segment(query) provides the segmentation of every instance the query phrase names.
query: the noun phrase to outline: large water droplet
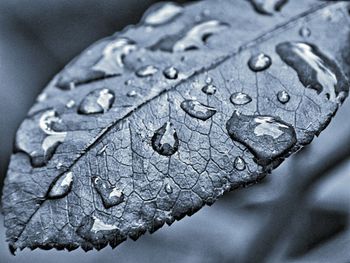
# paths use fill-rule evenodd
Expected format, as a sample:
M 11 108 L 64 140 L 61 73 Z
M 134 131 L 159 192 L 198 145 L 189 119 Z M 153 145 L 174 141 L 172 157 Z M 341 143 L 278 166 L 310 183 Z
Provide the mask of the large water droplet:
M 232 116 L 227 123 L 226 126 L 228 133 L 232 139 L 243 144 L 252 152 L 256 159 L 257 163 L 263 165 L 267 165 L 274 161 L 276 158 L 281 157 L 289 151 L 296 143 L 296 135 L 293 127 L 280 119 L 276 117 L 252 115 L 246 115 L 240 114 L 235 110 Z
M 84 114 L 92 114 L 103 113 L 109 110 L 111 107 L 115 99 L 114 92 L 108 89 L 104 88 L 100 89 L 98 89 L 91 92 L 87 94 L 80 104 L 78 110 L 79 113 Z
M 188 114 L 192 117 L 199 119 L 204 121 L 212 117 L 217 111 L 215 108 L 205 105 L 196 100 L 186 100 L 181 103 L 181 108 Z
M 34 151 L 30 153 L 31 158 L 31 162 L 34 167 L 40 167 L 44 165 L 51 159 L 59 144 L 60 144 L 65 140 L 67 133 L 59 131 L 55 131 L 53 127 L 56 123 L 60 123 L 61 120 L 55 110 L 48 110 L 42 114 L 39 120 L 39 126 L 42 131 L 47 135 L 44 139 L 42 143 L 42 151 Z
M 216 92 L 216 86 L 215 86 L 212 84 L 208 84 L 206 85 L 202 88 L 202 92 L 203 92 L 208 95 L 214 95 Z
M 233 104 L 238 105 L 243 105 L 247 104 L 252 101 L 252 99 L 248 94 L 241 92 L 235 92 L 230 96 L 230 100 Z
M 173 127 L 173 126 L 170 122 L 166 122 L 162 127 L 155 131 L 155 132 L 152 138 L 152 146 L 155 151 L 162 155 L 166 156 L 170 156 L 174 154 L 178 149 L 179 146 L 179 142 L 176 131 Z
M 141 68 L 136 71 L 136 75 L 139 77 L 148 77 L 153 75 L 158 72 L 158 68 L 152 65 L 148 65 L 146 66 L 145 66 Z
M 164 68 L 163 75 L 168 79 L 176 79 L 178 76 L 178 70 L 174 67 L 169 67 L 165 69 Z
M 165 184 L 164 188 L 167 194 L 169 194 L 173 193 L 173 189 L 171 185 L 168 183 L 166 184 Z
M 306 38 L 310 37 L 311 35 L 311 30 L 307 27 L 304 26 L 300 28 L 299 33 L 301 37 Z
M 280 11 L 283 6 L 284 5 L 289 1 L 287 0 L 250 0 L 256 11 L 261 14 L 268 15 L 272 15 L 277 12 Z
M 116 187 L 112 186 L 111 186 L 109 182 L 99 177 L 96 176 L 92 178 L 92 182 L 96 190 L 101 197 L 103 204 L 107 209 L 123 202 L 124 200 L 124 195 L 122 191 Z
M 236 170 L 241 171 L 245 170 L 246 166 L 246 164 L 243 158 L 239 156 L 237 156 L 234 161 L 234 166 Z
M 184 37 L 176 42 L 173 47 L 173 51 L 175 52 L 188 51 L 186 50 L 198 49 L 202 48 L 206 43 L 208 38 L 214 34 L 219 32 L 227 28 L 229 26 L 228 25 L 216 20 L 211 20 L 199 24 L 195 26 L 190 30 L 187 33 Z
M 279 101 L 280 102 L 283 104 L 287 103 L 288 101 L 289 103 L 290 97 L 291 96 L 287 93 L 289 92 L 287 92 L 283 90 L 284 91 L 279 91 L 277 94 L 277 98 Z
M 167 3 L 165 4 L 164 4 L 159 8 L 150 13 L 145 19 L 146 24 L 154 26 L 166 23 L 170 21 L 180 14 L 181 14 L 183 8 L 173 3 Z
M 107 75 L 111 75 L 122 74 L 124 66 L 124 60 L 125 56 L 126 56 L 137 48 L 135 42 L 126 38 L 120 38 L 113 41 L 106 46 L 103 51 L 103 55 L 101 59 L 94 65 L 92 69 L 96 71 L 101 71 Z
M 272 63 L 271 58 L 267 55 L 263 53 L 259 53 L 259 54 L 254 55 L 249 59 L 248 64 L 249 67 L 252 71 L 257 72 L 265 70 L 270 67 Z
M 73 181 L 73 174 L 72 172 L 68 172 L 59 176 L 59 178 L 58 178 L 50 189 L 48 196 L 50 198 L 60 198 L 66 196 L 69 192 L 71 188 Z
M 327 57 L 315 46 L 307 43 L 299 42 L 284 42 L 277 45 L 276 50 L 282 60 L 296 71 L 300 80 L 304 86 L 315 90 L 329 99 L 335 101 L 340 93 L 347 91 L 348 83 L 345 77 L 335 62 Z

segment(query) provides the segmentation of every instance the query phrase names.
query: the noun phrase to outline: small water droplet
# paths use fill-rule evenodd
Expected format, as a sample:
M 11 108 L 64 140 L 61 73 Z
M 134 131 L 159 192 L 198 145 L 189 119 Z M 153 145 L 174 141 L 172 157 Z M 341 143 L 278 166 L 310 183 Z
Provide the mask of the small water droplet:
M 58 178 L 50 189 L 48 196 L 50 198 L 61 198 L 67 195 L 69 192 L 72 186 L 73 180 L 73 174 L 72 172 L 68 172 L 59 176 L 59 178 Z
M 277 12 L 279 12 L 284 5 L 289 1 L 285 0 L 250 0 L 254 8 L 258 13 L 266 15 L 272 15 Z
M 241 171 L 245 170 L 246 166 L 246 164 L 243 158 L 239 156 L 237 156 L 234 161 L 234 166 L 236 170 Z
M 210 20 L 196 25 L 190 30 L 187 33 L 184 37 L 176 42 L 173 47 L 173 52 L 180 52 L 189 50 L 198 49 L 202 48 L 206 43 L 209 37 L 227 28 L 228 25 L 216 20 Z
M 172 155 L 177 151 L 179 146 L 179 142 L 176 131 L 173 127 L 173 126 L 170 122 L 166 122 L 162 127 L 155 131 L 155 132 L 152 138 L 152 145 L 153 149 L 161 155 L 167 156 L 171 156 Z
M 173 3 L 167 3 L 165 4 L 153 11 L 145 18 L 145 22 L 146 24 L 154 26 L 163 24 L 168 22 L 174 19 L 174 18 L 182 13 L 183 8 Z
M 206 81 L 205 79 L 206 84 L 210 84 L 214 81 L 213 80 L 210 76 L 207 76 Z
M 92 70 L 104 72 L 105 75 L 111 75 L 122 74 L 124 69 L 124 58 L 133 51 L 136 50 L 137 47 L 134 41 L 126 38 L 119 38 L 106 45 L 103 51 L 103 55 L 101 59 L 93 66 Z
M 109 145 L 105 145 L 99 150 L 98 151 L 96 154 L 98 156 L 100 156 L 104 154 L 108 146 Z
M 69 108 L 73 108 L 75 105 L 75 101 L 74 100 L 70 100 L 66 103 L 66 107 Z
M 168 183 L 166 184 L 165 185 L 165 189 L 166 193 L 170 194 L 173 193 L 173 189 L 171 185 Z
M 274 161 L 277 158 L 282 157 L 296 144 L 296 135 L 293 127 L 289 124 L 276 117 L 255 115 L 247 115 L 241 114 L 236 111 L 235 110 L 226 125 L 228 133 L 233 140 L 243 144 L 252 152 L 256 159 L 257 163 L 263 165 L 267 165 Z
M 103 113 L 109 110 L 111 107 L 115 99 L 114 92 L 106 88 L 101 88 L 103 89 L 97 89 L 87 94 L 80 104 L 78 110 L 79 113 L 84 114 L 92 114 Z
M 289 103 L 290 97 L 291 96 L 287 93 L 289 92 L 287 92 L 283 90 L 284 91 L 279 91 L 277 94 L 278 101 L 282 103 L 283 104 L 287 103 L 288 101 Z
M 248 64 L 249 67 L 252 71 L 257 72 L 265 70 L 270 67 L 272 63 L 271 58 L 267 55 L 263 53 L 259 53 L 259 54 L 254 55 L 249 59 Z
M 156 73 L 158 72 L 158 68 L 152 65 L 149 65 L 145 66 L 141 68 L 136 71 L 136 75 L 139 77 L 147 77 L 152 76 Z
M 104 207 L 108 209 L 109 208 L 119 204 L 123 202 L 124 200 L 124 195 L 122 191 L 116 187 L 111 186 L 108 181 L 104 180 L 99 177 L 96 176 L 92 177 L 92 182 L 96 190 L 101 197 Z
M 215 108 L 205 105 L 196 100 L 185 100 L 180 105 L 183 110 L 192 117 L 199 119 L 204 121 L 212 117 L 217 111 Z
M 234 92 L 230 97 L 231 104 L 232 103 L 236 105 L 244 105 L 249 103 L 253 100 L 252 99 L 248 94 L 241 92 Z
M 202 93 L 203 92 L 208 95 L 214 95 L 216 92 L 216 86 L 215 86 L 211 84 L 207 84 L 209 85 L 205 85 L 202 89 Z
M 341 94 L 347 92 L 347 84 L 348 82 L 346 78 L 335 62 L 331 59 L 327 57 L 314 45 L 302 42 L 284 42 L 277 45 L 276 51 L 284 62 L 296 71 L 300 80 L 304 87 L 316 90 L 318 94 L 323 94 L 328 100 L 336 101 L 338 97 L 342 98 Z
M 163 72 L 163 75 L 168 79 L 176 79 L 178 76 L 178 70 L 174 67 L 170 67 L 166 68 Z
M 37 101 L 40 102 L 42 102 L 46 100 L 47 99 L 47 95 L 44 91 L 44 93 L 42 93 L 37 97 Z
M 304 26 L 300 28 L 299 33 L 301 37 L 306 38 L 310 37 L 311 35 L 311 30 L 307 27 Z
M 135 97 L 139 94 L 134 90 L 132 90 L 128 92 L 127 95 L 129 97 Z
M 58 164 L 57 162 L 56 169 L 58 170 L 62 169 L 63 165 L 60 161 Z

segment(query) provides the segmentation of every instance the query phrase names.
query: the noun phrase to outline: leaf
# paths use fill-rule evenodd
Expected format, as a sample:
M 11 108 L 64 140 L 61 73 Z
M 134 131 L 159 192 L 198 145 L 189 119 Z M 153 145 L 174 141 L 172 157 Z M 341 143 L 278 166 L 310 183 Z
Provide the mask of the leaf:
M 258 182 L 289 155 L 308 143 L 325 128 L 348 93 L 347 34 L 336 29 L 348 24 L 347 6 L 343 3 L 321 3 L 317 1 L 290 2 L 276 8 L 269 7 L 269 16 L 255 12 L 257 6 L 247 1 L 236 2 L 224 0 L 200 2 L 183 7 L 168 3 L 148 11 L 140 24 L 99 42 L 86 50 L 57 75 L 39 97 L 19 129 L 3 193 L 3 208 L 11 252 L 25 248 L 100 249 L 109 244 L 114 247 L 129 237 L 135 240 L 146 231 L 153 232 L 165 223 L 170 224 L 196 212 L 205 204 L 210 205 L 225 192 Z M 312 34 L 305 34 L 306 27 Z

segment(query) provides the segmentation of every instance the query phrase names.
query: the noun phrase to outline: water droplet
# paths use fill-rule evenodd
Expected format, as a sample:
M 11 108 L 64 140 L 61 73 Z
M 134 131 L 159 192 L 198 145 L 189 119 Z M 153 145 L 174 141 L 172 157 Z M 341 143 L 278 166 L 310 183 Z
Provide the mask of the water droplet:
M 92 179 L 93 184 L 96 190 L 101 197 L 104 207 L 108 209 L 109 208 L 119 204 L 123 202 L 124 200 L 124 195 L 122 191 L 116 187 L 111 186 L 108 181 L 104 180 L 100 177 L 94 176 Z
M 267 55 L 263 53 L 259 53 L 259 54 L 254 55 L 249 59 L 248 64 L 249 67 L 252 71 L 257 72 L 265 70 L 270 67 L 272 63 L 271 58 Z
M 44 93 L 42 93 L 37 97 L 37 101 L 40 102 L 42 102 L 46 100 L 47 99 L 47 95 L 44 91 Z
M 108 146 L 109 145 L 105 145 L 99 150 L 98 151 L 96 154 L 98 156 L 100 156 L 104 154 Z
M 245 170 L 246 166 L 246 164 L 243 158 L 239 156 L 237 156 L 234 161 L 234 166 L 236 170 L 241 171 Z
M 62 169 L 63 165 L 60 161 L 58 164 L 57 162 L 56 169 L 58 170 Z
M 152 138 L 152 145 L 153 149 L 161 155 L 167 156 L 171 156 L 172 155 L 177 151 L 179 146 L 179 142 L 176 131 L 173 127 L 173 126 L 170 122 L 166 122 L 162 127 L 155 131 L 155 132 Z
M 170 67 L 166 68 L 163 72 L 163 75 L 168 79 L 176 79 L 178 76 L 178 70 L 174 67 Z
M 72 172 L 68 172 L 59 176 L 58 178 L 50 189 L 48 196 L 50 198 L 61 198 L 67 195 L 69 192 L 72 186 L 73 180 L 73 174 Z
M 42 131 L 47 135 L 44 139 L 41 146 L 42 151 L 34 151 L 30 153 L 31 158 L 31 162 L 34 167 L 40 167 L 44 165 L 51 159 L 59 144 L 60 144 L 65 140 L 67 133 L 63 132 L 55 131 L 53 127 L 55 123 L 60 123 L 61 120 L 55 110 L 48 110 L 42 114 L 39 120 L 39 126 Z
M 75 105 L 75 101 L 74 100 L 70 100 L 66 103 L 66 107 L 69 108 L 73 108 Z
M 152 65 L 148 65 L 146 66 L 145 66 L 141 68 L 136 71 L 136 75 L 139 77 L 148 77 L 153 75 L 158 72 L 158 68 Z
M 277 12 L 279 12 L 284 5 L 289 1 L 285 0 L 250 0 L 254 8 L 258 13 L 266 15 L 272 15 Z
M 210 76 L 207 76 L 206 81 L 205 79 L 206 84 L 210 84 L 214 81 L 213 80 Z
M 202 89 L 202 93 L 203 92 L 208 95 L 214 95 L 216 92 L 216 86 L 215 86 L 211 84 L 207 84 L 209 85 L 205 85 Z
M 164 185 L 166 186 L 164 187 L 166 192 L 166 193 L 170 194 L 173 193 L 173 189 L 171 185 L 168 183 Z
M 346 78 L 335 62 L 326 56 L 315 46 L 307 43 L 299 42 L 284 42 L 277 45 L 276 51 L 284 62 L 296 71 L 300 80 L 304 86 L 304 87 L 313 89 L 317 91 L 317 93 L 323 95 L 330 100 L 335 101 L 337 97 L 342 98 L 341 94 L 347 91 L 347 82 Z
M 252 101 L 252 99 L 248 94 L 240 92 L 235 92 L 230 96 L 230 100 L 233 104 L 238 105 L 243 105 L 247 104 Z
M 119 38 L 106 45 L 103 51 L 103 55 L 101 59 L 94 65 L 92 69 L 96 71 L 102 71 L 107 75 L 111 75 L 122 74 L 124 66 L 124 58 L 133 51 L 136 50 L 137 47 L 134 41 L 126 38 Z
M 241 114 L 236 111 L 235 110 L 232 116 L 227 123 L 226 126 L 228 133 L 233 140 L 243 144 L 252 152 L 256 159 L 257 163 L 263 165 L 267 165 L 274 161 L 276 158 L 281 157 L 289 151 L 296 143 L 296 135 L 293 127 L 289 124 L 276 117 L 253 115 L 247 115 Z
M 146 24 L 154 26 L 166 23 L 172 20 L 177 16 L 182 13 L 182 7 L 177 5 L 173 3 L 168 3 L 164 4 L 159 8 L 150 13 L 145 19 Z
M 307 27 L 304 26 L 300 28 L 299 33 L 301 37 L 306 38 L 310 37 L 311 35 L 311 30 Z
M 277 94 L 278 101 L 282 103 L 283 104 L 287 103 L 288 101 L 289 103 L 290 97 L 291 96 L 287 93 L 289 92 L 287 92 L 283 90 L 284 91 L 279 91 Z
M 97 89 L 87 94 L 80 104 L 78 110 L 79 113 L 84 114 L 92 114 L 103 113 L 109 110 L 111 107 L 115 99 L 114 92 L 106 88 L 101 88 L 103 89 Z
M 132 90 L 128 92 L 127 95 L 129 97 L 135 97 L 139 94 L 134 90 Z
M 214 34 L 215 34 L 227 28 L 229 26 L 228 25 L 216 20 L 211 20 L 196 25 L 190 30 L 187 33 L 184 37 L 176 42 L 173 47 L 173 51 L 176 52 L 180 52 L 195 49 L 199 49 L 203 47 L 206 43 L 208 38 Z
M 204 121 L 212 117 L 217 111 L 215 108 L 205 105 L 201 103 L 196 100 L 186 100 L 181 103 L 181 108 L 188 114 L 192 117 L 199 119 Z

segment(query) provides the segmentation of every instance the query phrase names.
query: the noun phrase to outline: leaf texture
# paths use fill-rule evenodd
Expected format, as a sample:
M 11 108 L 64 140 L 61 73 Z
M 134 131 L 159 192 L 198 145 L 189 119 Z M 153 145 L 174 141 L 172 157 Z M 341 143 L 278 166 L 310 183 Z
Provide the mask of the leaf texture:
M 91 46 L 62 70 L 48 85 L 38 99 L 19 129 L 4 188 L 2 201 L 8 240 L 12 251 L 25 248 L 52 248 L 73 250 L 81 246 L 84 250 L 101 249 L 108 245 L 115 247 L 129 237 L 135 240 L 147 231 L 152 233 L 166 223 L 170 224 L 199 210 L 205 204 L 211 204 L 227 191 L 256 183 L 288 156 L 308 143 L 325 128 L 348 93 L 348 52 L 349 18 L 346 3 L 330 3 L 311 0 L 286 2 L 272 9 L 247 1 L 201 1 L 184 7 L 169 3 L 156 6 L 147 12 L 141 22 Z

